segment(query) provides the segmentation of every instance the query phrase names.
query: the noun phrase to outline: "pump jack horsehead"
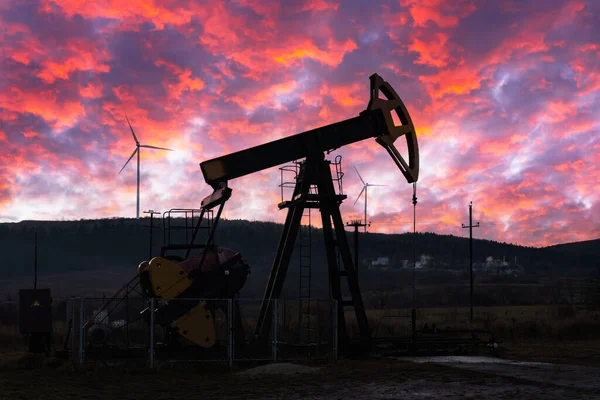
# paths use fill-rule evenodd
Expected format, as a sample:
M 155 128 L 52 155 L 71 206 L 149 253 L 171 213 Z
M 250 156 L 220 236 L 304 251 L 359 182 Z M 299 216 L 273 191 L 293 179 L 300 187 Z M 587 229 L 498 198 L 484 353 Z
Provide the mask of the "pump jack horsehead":
M 339 207 L 346 195 L 335 193 L 329 161 L 325 159 L 325 153 L 372 137 L 386 150 L 408 183 L 417 182 L 419 172 L 419 155 L 416 133 L 408 111 L 395 90 L 378 75 L 370 76 L 370 100 L 366 109 L 356 117 L 205 161 L 199 164 L 204 178 L 214 191 L 202 201 L 200 218 L 197 223 L 185 259 L 178 264 L 171 260 L 157 257 L 141 265 L 139 278 L 149 297 L 165 297 L 166 287 L 170 297 L 228 298 L 236 295 L 245 282 L 248 267 L 239 254 L 213 244 L 214 234 L 225 202 L 231 197 L 232 189 L 227 186 L 230 180 L 296 160 L 302 160 L 291 200 L 278 204 L 279 209 L 287 208 L 287 215 L 265 292 L 253 337 L 256 342 L 264 342 L 270 332 L 273 300 L 280 297 L 305 207 L 320 210 L 331 292 L 337 306 L 338 348 L 341 354 L 357 349 L 361 351 L 370 349 L 371 338 L 355 267 L 353 263 Z M 201 302 L 187 310 L 176 310 L 161 300 L 155 314 L 155 321 L 162 320 L 161 324 L 170 324 L 179 332 L 187 333 L 187 340 L 208 348 L 214 341 L 214 329 L 210 311 Z M 202 255 L 188 258 L 193 243 L 205 212 L 218 206 Z M 356 343 L 349 339 L 344 310 L 352 308 L 359 326 L 360 340 Z M 408 161 L 401 156 L 394 144 L 401 136 L 405 137 L 408 150 Z M 395 112 L 402 125 L 395 125 L 391 112 Z M 341 256 L 341 265 L 337 264 L 336 247 Z M 236 330 L 234 341 L 244 340 Z M 342 278 L 346 278 L 347 290 L 342 289 Z M 342 297 L 342 293 L 350 293 L 350 298 Z

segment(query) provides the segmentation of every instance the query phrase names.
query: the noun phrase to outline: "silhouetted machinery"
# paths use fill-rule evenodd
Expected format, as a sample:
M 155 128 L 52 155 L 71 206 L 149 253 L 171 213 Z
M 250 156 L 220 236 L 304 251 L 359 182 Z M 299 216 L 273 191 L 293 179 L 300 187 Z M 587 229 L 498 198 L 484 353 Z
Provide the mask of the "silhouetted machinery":
M 342 352 L 349 347 L 349 336 L 347 332 L 344 309 L 348 307 L 353 308 L 359 327 L 361 348 L 370 347 L 371 337 L 355 268 L 353 264 L 339 208 L 346 196 L 336 194 L 333 184 L 329 161 L 325 159 L 324 153 L 373 137 L 386 150 L 409 183 L 418 181 L 419 157 L 416 133 L 408 111 L 394 89 L 378 75 L 370 76 L 370 99 L 367 109 L 357 117 L 295 135 L 203 162 L 200 165 L 205 181 L 214 188 L 214 193 L 203 202 L 203 207 L 220 205 L 219 216 L 223 205 L 231 195 L 228 181 L 291 161 L 303 159 L 291 200 L 279 204 L 280 210 L 287 207 L 288 211 L 283 231 L 264 296 L 254 336 L 258 341 L 269 331 L 272 299 L 278 299 L 280 295 L 305 207 L 320 210 L 325 243 L 331 293 L 338 305 L 338 344 Z M 408 150 L 408 163 L 393 144 L 401 135 L 405 137 Z M 351 298 L 342 298 L 342 278 L 346 278 Z M 338 265 L 336 250 L 340 253 L 342 263 Z M 397 116 L 398 124 L 394 121 L 393 112 Z
M 197 303 L 190 301 L 166 301 L 161 298 L 206 299 L 223 299 L 232 298 L 244 286 L 249 271 L 249 267 L 241 255 L 230 249 L 218 246 L 208 246 L 201 254 L 189 257 L 179 263 L 172 262 L 164 258 L 157 257 L 148 262 L 143 262 L 138 268 L 140 284 L 144 293 L 148 297 L 158 298 L 158 307 L 155 311 L 154 320 L 159 325 L 168 326 L 189 341 L 202 347 L 212 347 L 215 343 L 215 331 L 213 314 L 205 301 Z M 148 321 L 150 309 L 142 312 Z
M 370 99 L 367 109 L 353 118 L 202 162 L 200 166 L 205 180 L 213 189 L 213 193 L 202 201 L 199 218 L 191 236 L 185 257 L 178 259 L 161 256 L 140 264 L 138 275 L 132 282 L 141 286 L 145 296 L 157 298 L 154 321 L 199 346 L 210 347 L 215 343 L 214 311 L 203 301 L 169 301 L 168 298 L 214 298 L 225 299 L 234 297 L 245 283 L 249 267 L 238 252 L 214 245 L 214 235 L 225 203 L 231 197 L 232 189 L 228 187 L 228 181 L 289 162 L 303 159 L 291 200 L 280 203 L 278 209 L 288 209 L 283 231 L 269 277 L 253 337 L 255 341 L 264 340 L 269 331 L 272 300 L 280 297 L 303 213 L 306 208 L 318 209 L 321 214 L 331 292 L 338 305 L 338 345 L 341 353 L 349 349 L 350 341 L 346 328 L 345 309 L 350 307 L 356 316 L 360 333 L 360 347 L 364 349 L 370 346 L 371 338 L 356 271 L 350 252 L 339 207 L 346 196 L 335 192 L 329 161 L 325 158 L 325 153 L 372 137 L 386 150 L 409 184 L 418 181 L 419 157 L 416 133 L 407 109 L 393 88 L 378 75 L 370 76 Z M 199 246 L 194 244 L 203 221 L 216 208 L 218 213 L 210 227 L 205 244 Z M 408 149 L 408 161 L 401 156 L 393 143 L 403 135 Z M 236 315 L 235 337 L 238 342 L 244 338 L 238 311 Z M 343 298 L 342 281 L 345 277 L 350 298 Z M 190 256 L 191 248 L 203 248 L 201 253 Z M 145 319 L 149 321 L 149 310 L 144 310 Z M 336 251 L 341 255 L 341 262 L 338 266 Z M 226 313 L 234 311 L 221 307 Z M 392 113 L 397 116 L 396 124 Z

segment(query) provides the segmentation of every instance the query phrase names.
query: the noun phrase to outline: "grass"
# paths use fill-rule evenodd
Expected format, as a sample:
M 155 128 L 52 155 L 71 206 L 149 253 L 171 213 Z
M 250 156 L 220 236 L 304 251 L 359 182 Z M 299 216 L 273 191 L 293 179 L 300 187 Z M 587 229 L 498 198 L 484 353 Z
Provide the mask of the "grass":
M 571 340 L 592 339 L 600 337 L 600 310 L 592 310 L 580 309 L 570 306 L 508 306 L 504 307 L 480 307 L 474 308 L 473 324 L 469 323 L 469 308 L 431 308 L 418 310 L 417 319 L 417 330 L 422 329 L 426 323 L 430 328 L 434 323 L 438 329 L 464 329 L 473 328 L 491 331 L 498 340 L 515 340 L 534 339 Z M 395 309 L 393 310 L 369 310 L 367 313 L 373 337 L 410 335 L 411 327 L 411 309 Z M 354 315 L 347 313 L 346 317 L 354 334 L 359 334 Z
M 426 323 L 430 327 L 435 324 L 438 329 L 464 329 L 473 328 L 491 331 L 497 340 L 504 342 L 533 341 L 561 341 L 590 340 L 600 338 L 600 311 L 581 309 L 566 305 L 556 306 L 524 306 L 478 307 L 474 308 L 474 322 L 469 324 L 469 311 L 468 307 L 419 309 L 417 317 L 417 329 L 421 330 Z M 392 309 L 390 310 L 368 310 L 367 315 L 373 337 L 394 337 L 411 335 L 411 309 Z M 311 326 L 315 328 L 312 340 L 325 343 L 331 343 L 333 338 L 333 322 L 334 315 L 330 302 L 314 302 L 311 308 Z M 280 302 L 278 339 L 282 341 L 294 342 L 299 340 L 298 305 L 295 301 Z M 17 325 L 5 323 L 0 326 L 0 347 L 11 349 L 22 349 L 27 343 L 20 333 Z M 242 305 L 243 323 L 249 338 L 252 334 L 260 306 L 259 301 Z M 57 349 L 62 348 L 67 328 L 64 321 L 56 320 L 54 324 L 54 342 Z M 223 341 L 227 339 L 227 318 L 219 311 L 215 316 L 218 335 Z M 142 344 L 147 341 L 147 327 L 143 324 L 129 331 L 137 337 L 136 341 Z M 353 337 L 358 337 L 358 328 L 353 312 L 346 312 L 347 325 Z M 157 329 L 155 339 L 161 340 L 161 330 Z M 75 345 L 78 341 L 78 333 L 76 329 Z
M 507 342 L 501 344 L 500 354 L 502 358 L 524 361 L 545 362 L 564 364 L 583 365 L 600 367 L 600 339 L 592 339 L 588 340 L 528 340 Z
M 478 385 L 487 384 L 491 378 L 483 373 L 430 364 L 419 364 L 417 368 L 411 363 L 382 359 L 360 360 L 343 360 L 336 363 L 323 363 L 317 377 L 295 376 L 278 377 L 274 376 L 243 377 L 236 374 L 242 368 L 256 365 L 237 366 L 230 372 L 225 363 L 195 363 L 182 366 L 162 365 L 157 370 L 147 370 L 142 364 L 138 367 L 115 367 L 107 368 L 98 362 L 91 362 L 83 367 L 72 361 L 64 361 L 25 354 L 22 350 L 24 343 L 16 326 L 1 326 L 0 338 L 6 338 L 13 350 L 0 353 L 0 398 L 15 399 L 53 399 L 73 398 L 93 400 L 151 398 L 156 399 L 179 398 L 242 398 L 285 399 L 292 393 L 307 397 L 317 393 L 321 396 L 364 398 L 352 389 L 363 385 L 401 385 L 403 381 L 450 382 L 461 382 Z M 600 366 L 600 313 L 563 307 L 492 307 L 475 309 L 475 324 L 484 328 L 489 325 L 505 341 L 501 343 L 500 356 L 512 359 Z M 410 325 L 410 309 L 370 310 L 369 317 L 373 331 L 381 335 L 391 332 L 398 332 Z M 465 324 L 468 319 L 468 308 L 440 308 L 421 310 L 420 322 L 436 323 L 441 329 L 449 324 Z M 285 326 L 297 327 L 297 308 L 290 307 Z M 64 333 L 64 322 L 57 320 L 55 328 Z M 501 385 L 510 384 L 510 378 L 501 378 Z M 246 323 L 253 324 L 253 317 L 249 315 Z M 575 340 L 593 336 L 597 339 Z M 57 343 L 61 337 L 58 333 L 55 337 Z M 220 317 L 217 324 L 223 325 Z

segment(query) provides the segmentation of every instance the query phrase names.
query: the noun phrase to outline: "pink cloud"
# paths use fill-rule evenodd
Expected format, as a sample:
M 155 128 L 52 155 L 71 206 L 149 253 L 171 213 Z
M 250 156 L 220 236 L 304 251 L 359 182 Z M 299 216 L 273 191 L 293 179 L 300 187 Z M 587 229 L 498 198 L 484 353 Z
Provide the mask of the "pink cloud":
M 392 0 L 362 8 L 350 2 L 311 0 L 291 5 L 270 0 L 204 1 L 41 0 L 33 3 L 5 2 L 0 6 L 2 60 L 6 73 L 0 77 L 0 144 L 5 150 L 0 157 L 0 213 L 17 219 L 32 218 L 131 216 L 135 206 L 135 175 L 133 167 L 116 175 L 134 147 L 124 115 L 128 116 L 142 143 L 175 148 L 173 153 L 147 151 L 142 154 L 143 207 L 164 208 L 197 205 L 211 190 L 203 183 L 198 162 L 358 115 L 369 103 L 369 75 L 377 71 L 398 91 L 410 113 L 418 134 L 421 157 L 418 211 L 422 230 L 464 235 L 458 224 L 465 218 L 468 201 L 473 200 L 482 225 L 479 235 L 496 240 L 538 245 L 599 237 L 597 183 L 600 179 L 600 120 L 594 106 L 600 87 L 593 1 L 564 1 L 543 9 L 533 1 L 483 5 L 470 1 L 422 0 Z M 362 205 L 352 206 L 361 186 L 351 164 L 356 164 L 367 179 L 389 186 L 369 193 L 371 231 L 392 233 L 410 230 L 411 189 L 381 146 L 371 139 L 336 150 L 328 157 L 343 156 L 347 199 L 341 207 L 345 218 L 362 218 Z M 279 196 L 279 170 L 274 168 L 232 181 L 234 195 L 227 207 L 227 217 L 283 221 L 285 212 L 275 212 Z M 405 153 L 402 139 L 397 146 Z

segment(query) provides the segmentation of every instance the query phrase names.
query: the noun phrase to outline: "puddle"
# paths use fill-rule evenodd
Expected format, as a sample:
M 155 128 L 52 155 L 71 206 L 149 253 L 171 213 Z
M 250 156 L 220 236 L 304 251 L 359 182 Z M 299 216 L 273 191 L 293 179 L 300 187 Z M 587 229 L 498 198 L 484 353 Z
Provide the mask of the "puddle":
M 528 362 L 481 356 L 434 356 L 430 357 L 394 357 L 394 359 L 408 361 L 416 363 L 429 363 L 445 365 L 456 368 L 481 372 L 497 376 L 508 377 L 539 384 L 546 384 L 554 387 L 577 388 L 591 389 L 600 391 L 600 368 L 595 367 L 537 362 Z
M 425 363 L 448 364 L 456 363 L 467 364 L 508 364 L 513 365 L 534 366 L 539 365 L 543 366 L 556 365 L 556 364 L 537 362 L 527 362 L 503 359 L 499 358 L 483 356 L 432 356 L 430 357 L 395 357 L 394 359 L 414 362 L 417 363 Z

